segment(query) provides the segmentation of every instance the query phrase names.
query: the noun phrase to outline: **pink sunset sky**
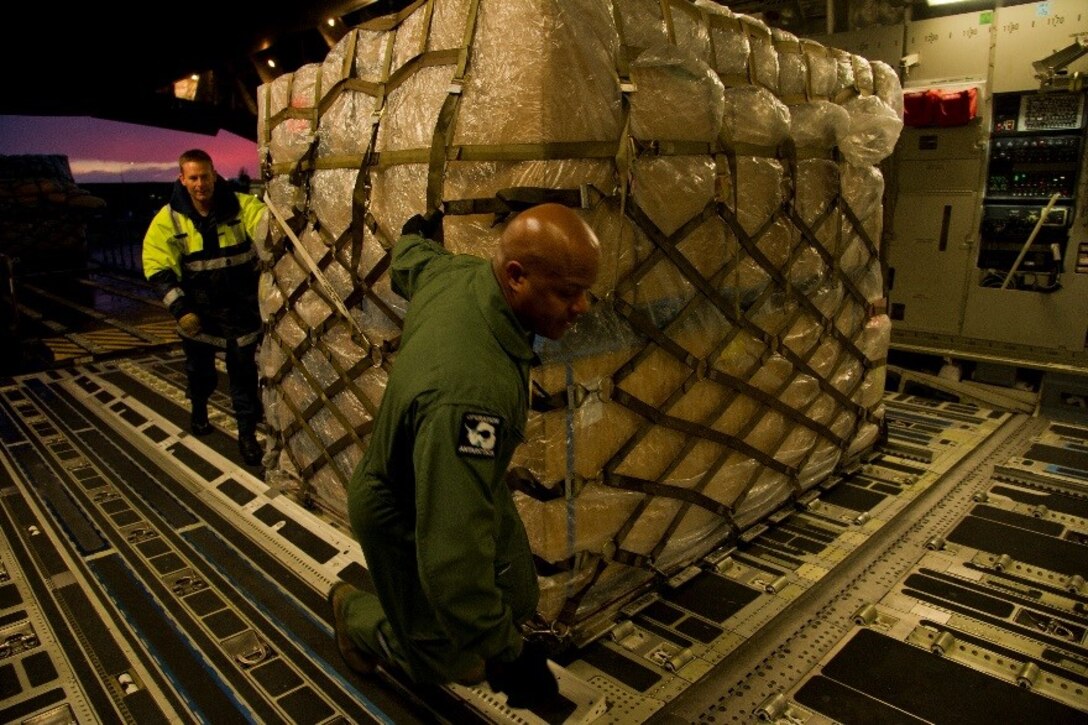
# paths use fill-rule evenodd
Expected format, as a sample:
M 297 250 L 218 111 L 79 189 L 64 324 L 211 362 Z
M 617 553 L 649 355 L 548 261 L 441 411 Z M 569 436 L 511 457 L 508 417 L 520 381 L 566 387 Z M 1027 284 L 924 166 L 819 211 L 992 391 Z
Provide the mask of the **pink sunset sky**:
M 256 143 L 225 131 L 215 136 L 184 132 L 80 116 L 64 117 L 0 115 L 0 155 L 58 154 L 67 156 L 75 181 L 81 183 L 171 181 L 177 178 L 177 157 L 188 148 L 204 148 L 212 157 L 217 171 L 224 177 L 235 179 L 243 169 L 251 178 L 260 175 Z

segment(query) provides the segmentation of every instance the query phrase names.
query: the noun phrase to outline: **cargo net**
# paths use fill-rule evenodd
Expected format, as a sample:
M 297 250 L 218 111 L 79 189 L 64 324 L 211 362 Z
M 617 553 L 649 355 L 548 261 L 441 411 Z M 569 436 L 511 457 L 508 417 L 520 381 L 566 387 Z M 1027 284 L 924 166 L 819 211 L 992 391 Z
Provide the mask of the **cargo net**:
M 259 354 L 266 410 L 279 454 L 268 481 L 341 520 L 346 519 L 346 486 L 365 446 L 396 350 L 406 303 L 389 289 L 389 250 L 408 216 L 443 204 L 445 246 L 454 252 L 490 256 L 510 215 L 534 202 L 557 201 L 577 208 L 601 239 L 603 259 L 591 310 L 559 343 L 539 344 L 530 425 L 509 477 L 539 565 L 542 619 L 578 633 L 658 582 L 735 537 L 873 447 L 883 434 L 882 395 L 891 323 L 882 311 L 883 279 L 880 257 L 883 177 L 876 165 L 891 152 L 901 129 L 901 88 L 891 67 L 789 35 L 711 2 L 564 0 L 435 0 L 354 28 L 318 63 L 260 87 L 260 135 L 268 200 L 276 221 L 263 248 L 262 307 L 267 333 Z

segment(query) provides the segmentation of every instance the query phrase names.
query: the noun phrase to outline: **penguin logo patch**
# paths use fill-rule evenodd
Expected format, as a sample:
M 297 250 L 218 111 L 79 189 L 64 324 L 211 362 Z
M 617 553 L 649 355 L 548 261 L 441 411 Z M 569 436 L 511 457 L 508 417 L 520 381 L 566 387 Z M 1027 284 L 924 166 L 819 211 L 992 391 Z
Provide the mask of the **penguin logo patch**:
M 497 441 L 503 420 L 499 417 L 482 413 L 464 413 L 462 418 L 459 430 L 457 445 L 457 451 L 458 455 L 486 458 L 495 458 Z

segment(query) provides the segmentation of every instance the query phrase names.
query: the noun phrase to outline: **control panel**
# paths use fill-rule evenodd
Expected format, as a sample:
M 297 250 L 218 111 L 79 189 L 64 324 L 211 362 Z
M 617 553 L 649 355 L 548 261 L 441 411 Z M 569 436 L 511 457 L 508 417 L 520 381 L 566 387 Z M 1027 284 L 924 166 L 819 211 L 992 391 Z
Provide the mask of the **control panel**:
M 1020 255 L 1025 242 L 1035 230 L 1043 210 L 1035 206 L 989 204 L 984 207 L 981 225 L 981 236 L 984 242 L 980 249 L 978 265 L 982 269 L 1004 271 L 1010 270 Z M 1074 210 L 1067 206 L 1054 206 L 1048 213 L 1031 244 L 1023 255 L 1018 266 L 1017 288 L 1041 291 L 1057 283 L 1057 275 L 1063 260 Z M 1004 276 L 996 272 L 983 281 L 988 286 L 1001 286 Z
M 1084 95 L 1079 93 L 1048 92 L 1048 93 L 1021 94 L 1016 129 L 1020 131 L 1047 131 L 1067 129 L 1071 130 L 1080 129 L 1084 121 Z
M 987 198 L 1048 199 L 1056 192 L 1064 199 L 1070 199 L 1074 196 L 1079 158 L 1081 151 L 1081 138 L 1079 134 L 1017 136 L 992 139 L 987 189 Z
M 1049 293 L 1060 288 L 1059 280 L 1067 247 L 1084 147 L 1085 95 L 1081 92 L 1018 92 L 994 95 L 993 116 L 977 265 L 983 271 L 980 284 Z M 1043 211 L 1056 194 L 1056 200 L 1043 223 L 1038 223 Z

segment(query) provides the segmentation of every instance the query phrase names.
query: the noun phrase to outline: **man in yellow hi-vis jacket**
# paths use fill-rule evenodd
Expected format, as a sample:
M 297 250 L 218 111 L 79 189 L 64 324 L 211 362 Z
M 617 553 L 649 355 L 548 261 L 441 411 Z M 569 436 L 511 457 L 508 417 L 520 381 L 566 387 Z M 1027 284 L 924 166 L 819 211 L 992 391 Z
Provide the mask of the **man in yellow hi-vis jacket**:
M 245 463 L 256 466 L 261 462 L 262 451 L 254 433 L 262 414 L 255 354 L 261 331 L 257 292 L 259 274 L 253 240 L 258 235 L 258 225 L 266 223 L 265 205 L 254 196 L 233 191 L 215 171 L 211 158 L 204 150 L 190 149 L 179 157 L 180 172 L 169 203 L 155 215 L 144 238 L 142 256 L 145 276 L 158 290 L 166 307 L 177 320 L 185 354 L 191 412 L 190 428 L 194 435 L 204 435 L 211 431 L 206 404 L 216 386 L 215 353 L 224 350 L 234 412 L 238 425 L 238 445 Z

